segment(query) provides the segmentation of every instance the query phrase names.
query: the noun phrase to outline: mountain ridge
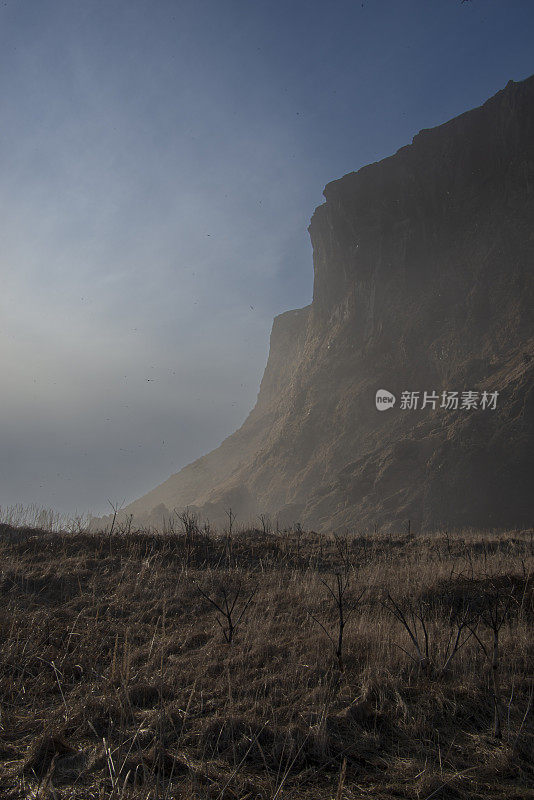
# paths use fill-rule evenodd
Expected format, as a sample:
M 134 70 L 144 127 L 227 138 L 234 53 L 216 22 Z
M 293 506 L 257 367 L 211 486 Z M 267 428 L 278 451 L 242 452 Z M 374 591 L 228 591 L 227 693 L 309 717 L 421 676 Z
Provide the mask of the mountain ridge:
M 272 325 L 269 356 L 255 406 L 241 427 L 213 451 L 190 464 L 123 510 L 141 523 L 158 524 L 168 513 L 189 506 L 217 525 L 225 522 L 225 510 L 231 507 L 243 523 L 264 512 L 286 525 L 296 523 L 318 530 L 353 528 L 397 527 L 409 518 L 413 529 L 469 525 L 487 527 L 531 524 L 534 332 L 532 323 L 534 242 L 534 76 L 518 83 L 512 82 L 482 105 L 434 128 L 423 130 L 393 155 L 329 183 L 324 190 L 325 202 L 315 210 L 308 228 L 313 247 L 314 285 L 312 304 L 277 316 Z M 496 410 L 400 409 L 377 412 L 374 401 L 376 389 L 388 389 L 399 399 L 404 391 L 498 391 L 499 401 Z

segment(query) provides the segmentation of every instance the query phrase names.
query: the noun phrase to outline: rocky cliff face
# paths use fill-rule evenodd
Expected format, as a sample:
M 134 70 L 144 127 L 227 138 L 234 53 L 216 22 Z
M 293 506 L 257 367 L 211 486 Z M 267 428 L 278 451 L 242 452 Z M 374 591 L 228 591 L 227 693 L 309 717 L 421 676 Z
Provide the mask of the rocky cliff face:
M 481 106 L 431 130 L 424 130 L 393 156 L 326 185 L 326 202 L 315 211 L 309 229 L 314 251 L 314 294 L 311 306 L 278 316 L 272 327 L 270 353 L 256 405 L 242 427 L 214 451 L 190 465 L 125 509 L 142 521 L 154 520 L 167 509 L 194 507 L 214 523 L 224 521 L 224 509 L 231 506 L 243 523 L 260 513 L 318 530 L 399 527 L 410 518 L 412 529 L 470 525 L 488 527 L 532 524 L 534 369 L 534 77 L 508 86 Z M 498 392 L 496 409 L 441 409 L 443 391 L 479 391 Z M 375 392 L 386 388 L 398 398 L 394 408 L 379 412 L 375 406 Z M 419 409 L 401 409 L 402 391 L 420 392 Z M 423 391 L 438 393 L 436 408 L 420 408 Z

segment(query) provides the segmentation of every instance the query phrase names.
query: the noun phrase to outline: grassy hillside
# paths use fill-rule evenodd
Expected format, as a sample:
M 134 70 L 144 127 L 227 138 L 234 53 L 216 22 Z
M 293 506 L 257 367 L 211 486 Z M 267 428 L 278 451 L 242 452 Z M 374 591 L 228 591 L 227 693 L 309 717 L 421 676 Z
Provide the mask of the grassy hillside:
M 0 765 L 0 793 L 3 798 L 181 798 L 363 800 L 466 798 L 534 798 L 533 743 L 534 605 L 532 532 L 380 536 L 320 537 L 293 531 L 278 535 L 265 530 L 222 535 L 198 530 L 188 518 L 189 534 L 118 531 L 114 534 L 60 533 L 1 525 L 2 605 Z

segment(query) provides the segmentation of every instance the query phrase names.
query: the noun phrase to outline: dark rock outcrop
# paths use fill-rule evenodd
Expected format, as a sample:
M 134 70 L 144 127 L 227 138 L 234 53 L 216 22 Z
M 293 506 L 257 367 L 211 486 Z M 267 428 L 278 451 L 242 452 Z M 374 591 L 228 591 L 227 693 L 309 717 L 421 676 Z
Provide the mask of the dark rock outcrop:
M 282 314 L 274 320 L 269 357 L 255 407 L 241 428 L 213 450 L 125 509 L 144 523 L 173 508 L 194 507 L 213 522 L 224 522 L 224 509 L 231 506 L 242 523 L 265 511 L 285 525 L 296 521 L 314 530 L 398 526 L 411 519 L 412 529 L 445 526 L 511 526 L 532 524 L 534 389 L 533 267 L 534 263 L 534 77 L 519 83 L 512 82 L 483 105 L 436 128 L 422 131 L 396 154 L 326 185 L 325 202 L 314 212 L 309 229 L 314 251 L 314 294 L 311 306 Z M 401 409 L 399 400 L 404 390 L 421 392 L 470 391 L 499 392 L 496 409 Z M 398 398 L 394 409 L 377 412 L 374 393 L 383 387 Z

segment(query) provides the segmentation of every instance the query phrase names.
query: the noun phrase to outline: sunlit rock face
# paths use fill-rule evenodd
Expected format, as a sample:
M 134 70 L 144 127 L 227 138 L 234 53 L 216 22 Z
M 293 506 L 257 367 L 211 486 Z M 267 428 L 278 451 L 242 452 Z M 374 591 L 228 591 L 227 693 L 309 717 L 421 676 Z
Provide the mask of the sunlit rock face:
M 512 83 L 481 106 L 431 130 L 423 130 L 393 156 L 326 185 L 326 202 L 315 211 L 309 229 L 314 251 L 314 294 L 311 306 L 282 314 L 273 321 L 269 356 L 256 405 L 240 429 L 216 448 L 125 509 L 140 521 L 158 523 L 168 510 L 195 507 L 214 524 L 229 522 L 223 511 L 230 507 L 243 524 L 266 512 L 282 526 L 296 522 L 315 530 L 401 529 L 410 520 L 411 530 L 466 526 L 522 526 L 532 524 L 534 388 L 533 266 L 534 262 L 534 77 L 520 83 Z M 477 392 L 479 408 L 442 408 L 443 392 Z M 379 388 L 396 396 L 395 406 L 379 412 L 374 400 Z M 400 407 L 404 391 L 420 393 L 416 410 Z M 496 408 L 480 408 L 482 392 L 498 393 Z M 424 391 L 438 394 L 436 406 L 421 407 Z

